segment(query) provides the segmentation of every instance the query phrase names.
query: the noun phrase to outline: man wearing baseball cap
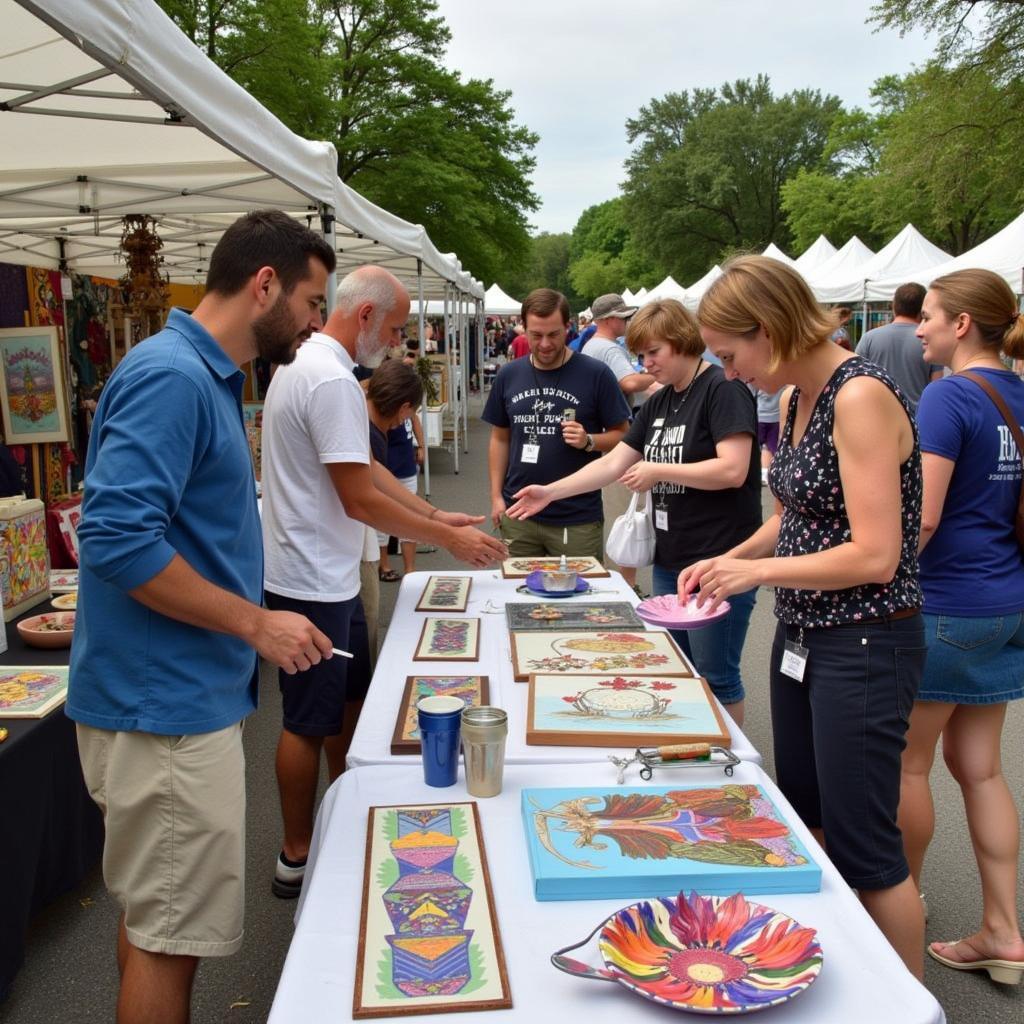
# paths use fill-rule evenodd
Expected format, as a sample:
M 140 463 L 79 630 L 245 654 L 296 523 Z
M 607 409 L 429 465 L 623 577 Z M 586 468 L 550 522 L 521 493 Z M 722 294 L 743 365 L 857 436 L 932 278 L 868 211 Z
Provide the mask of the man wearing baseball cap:
M 638 307 L 625 305 L 620 294 L 610 293 L 596 298 L 590 307 L 597 330 L 582 349 L 584 354 L 600 360 L 612 369 L 630 407 L 638 404 L 630 397 L 649 388 L 654 379 L 648 374 L 636 370 L 623 346 L 616 340 L 625 333 L 628 320 L 637 312 Z

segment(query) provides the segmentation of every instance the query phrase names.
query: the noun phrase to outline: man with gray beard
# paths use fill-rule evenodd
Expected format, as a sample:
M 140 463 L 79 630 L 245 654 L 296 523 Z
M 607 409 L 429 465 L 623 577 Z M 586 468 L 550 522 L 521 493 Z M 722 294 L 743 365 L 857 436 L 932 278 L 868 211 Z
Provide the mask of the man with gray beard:
M 277 369 L 266 395 L 263 424 L 263 511 L 266 603 L 269 608 L 303 612 L 338 648 L 347 649 L 353 615 L 357 610 L 365 523 L 383 532 L 442 546 L 473 567 L 484 567 L 505 557 L 505 545 L 472 526 L 484 517 L 444 512 L 406 490 L 370 453 L 368 414 L 364 394 L 353 374 L 353 365 L 376 366 L 388 347 L 400 344 L 411 303 L 401 283 L 384 269 L 368 265 L 350 273 L 338 286 L 336 306 L 322 329 L 303 344 L 292 364 Z M 284 828 L 283 847 L 276 865 L 272 891 L 283 899 L 300 893 L 312 833 L 321 748 L 332 782 L 344 769 L 345 738 L 361 705 L 363 693 L 346 692 L 347 658 L 332 658 L 292 675 L 279 674 L 284 713 L 276 765 Z

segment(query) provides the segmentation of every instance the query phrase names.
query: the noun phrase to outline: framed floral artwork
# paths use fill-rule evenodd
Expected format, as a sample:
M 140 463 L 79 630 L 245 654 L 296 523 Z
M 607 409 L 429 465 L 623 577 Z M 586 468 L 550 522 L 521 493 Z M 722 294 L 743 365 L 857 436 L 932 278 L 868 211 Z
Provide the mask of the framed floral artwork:
M 7 718 L 42 718 L 65 702 L 67 693 L 69 666 L 9 666 L 0 671 L 0 720 Z
M 415 661 L 477 661 L 479 657 L 480 623 L 479 618 L 451 618 L 427 617 L 424 622 L 413 659 Z
M 507 579 L 524 579 L 535 571 L 560 571 L 560 557 L 516 557 L 507 559 L 502 564 L 502 576 Z M 593 556 L 568 556 L 565 568 L 569 571 L 576 571 L 580 577 L 594 578 L 610 576 L 610 572 Z
M 525 682 L 531 674 L 591 675 L 612 673 L 633 676 L 675 676 L 692 677 L 696 675 L 686 658 L 666 631 L 651 630 L 637 631 L 617 631 L 553 633 L 538 631 L 512 632 L 511 639 L 514 679 Z
M 463 803 L 370 807 L 368 825 L 352 1016 L 356 1019 L 511 1008 L 512 1002 L 477 805 Z
M 729 745 L 730 736 L 710 689 L 704 679 L 660 676 L 631 676 L 627 673 L 608 675 L 530 675 L 526 739 L 527 745 L 551 745 L 621 747 L 697 742 Z
M 69 441 L 68 412 L 57 327 L 52 326 L 0 329 L 0 410 L 2 414 L 5 442 L 10 445 Z
M 508 602 L 505 607 L 506 616 L 509 632 L 522 631 L 538 631 L 561 632 L 629 629 L 627 630 L 645 630 L 645 625 L 629 602 L 596 602 L 589 604 L 559 601 L 541 602 Z

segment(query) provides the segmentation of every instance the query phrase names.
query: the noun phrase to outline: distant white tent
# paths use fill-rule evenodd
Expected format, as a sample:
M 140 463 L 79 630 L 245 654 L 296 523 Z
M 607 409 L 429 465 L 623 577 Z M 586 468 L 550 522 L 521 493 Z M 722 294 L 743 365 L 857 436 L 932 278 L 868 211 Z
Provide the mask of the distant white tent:
M 857 277 L 860 268 L 876 254 L 855 235 L 832 256 L 811 273 L 804 276 L 817 295 L 817 286 L 827 287 L 836 283 L 848 281 Z
M 806 276 L 815 272 L 822 264 L 836 253 L 836 248 L 822 233 L 810 247 L 794 260 L 794 265 L 799 272 Z
M 912 279 L 926 286 L 939 276 L 959 270 L 973 268 L 989 269 L 1003 277 L 1017 295 L 1024 293 L 1024 212 L 999 232 L 964 254 L 922 269 L 913 275 Z M 908 278 L 879 278 L 870 284 L 873 291 L 890 297 L 895 289 Z
M 949 255 L 926 239 L 912 224 L 908 224 L 874 256 L 858 267 L 852 276 L 844 280 L 836 272 L 828 282 L 816 276 L 812 287 L 819 301 L 831 303 L 888 301 L 893 291 L 876 290 L 873 283 L 877 279 L 901 278 L 900 283 L 915 280 L 920 270 L 950 259 Z
M 684 304 L 692 311 L 696 311 L 701 299 L 708 288 L 723 273 L 720 266 L 716 264 L 701 278 L 686 289 L 687 297 Z
M 499 316 L 508 315 L 518 315 L 521 311 L 522 303 L 508 296 L 495 281 L 487 290 L 484 297 L 484 305 L 486 314 Z
M 778 260 L 792 267 L 795 265 L 795 261 L 780 249 L 772 242 L 763 251 L 761 255 Z
M 686 298 L 686 289 L 679 285 L 670 274 L 648 293 L 645 297 L 644 302 L 650 302 L 655 300 L 670 299 L 675 299 L 681 302 L 685 302 Z
M 634 293 L 634 304 L 639 305 L 643 304 L 647 300 L 648 294 L 648 290 L 642 287 L 638 292 Z
M 627 288 L 621 292 L 621 296 L 625 304 L 628 306 L 637 305 L 636 296 Z

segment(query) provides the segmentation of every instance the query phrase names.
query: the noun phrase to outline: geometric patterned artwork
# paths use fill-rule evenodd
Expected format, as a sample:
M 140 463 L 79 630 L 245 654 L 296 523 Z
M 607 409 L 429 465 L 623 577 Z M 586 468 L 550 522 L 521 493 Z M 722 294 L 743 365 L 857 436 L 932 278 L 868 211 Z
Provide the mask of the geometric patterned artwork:
M 523 557 L 506 559 L 502 564 L 502 576 L 507 579 L 524 579 L 534 571 L 570 571 L 577 572 L 579 576 L 593 578 L 610 576 L 610 572 L 595 558 L 590 556 L 567 557 L 565 570 L 560 570 L 560 557 Z
M 446 576 L 432 575 L 428 580 L 416 606 L 417 611 L 465 612 L 468 602 L 468 597 L 472 581 L 470 577 Z
M 670 896 L 689 889 L 714 895 L 820 891 L 821 871 L 762 787 L 752 784 L 703 785 L 683 787 L 557 788 L 523 789 L 522 809 L 537 900 Z
M 476 803 L 370 807 L 353 1007 L 354 1018 L 506 1008 L 512 1005 Z
M 625 746 L 686 742 L 729 743 L 729 734 L 706 682 L 698 678 L 643 676 L 633 679 L 619 675 L 573 676 L 531 675 L 529 681 L 526 741 L 528 745 Z
M 486 705 L 489 699 L 488 680 L 486 676 L 423 676 L 407 676 L 405 689 L 399 705 L 399 711 L 390 749 L 392 754 L 420 754 L 421 748 L 416 703 L 426 696 L 454 696 L 462 700 L 466 706 Z
M 614 673 L 626 675 L 694 676 L 686 659 L 667 632 L 654 630 L 639 631 L 546 633 L 542 631 L 512 632 L 511 639 L 514 679 L 524 681 L 532 674 L 565 674 L 569 675 Z
M 550 602 L 508 602 L 505 607 L 508 631 L 550 631 L 557 632 L 620 629 L 645 629 L 644 625 L 629 602 L 610 602 L 598 604 Z
M 65 666 L 9 666 L 0 671 L 0 718 L 41 718 L 65 702 L 67 693 L 69 668 Z
M 480 620 L 476 618 L 466 618 L 456 619 L 433 617 L 427 617 L 424 621 L 419 641 L 413 657 L 413 661 L 477 661 L 479 657 L 479 634 Z

